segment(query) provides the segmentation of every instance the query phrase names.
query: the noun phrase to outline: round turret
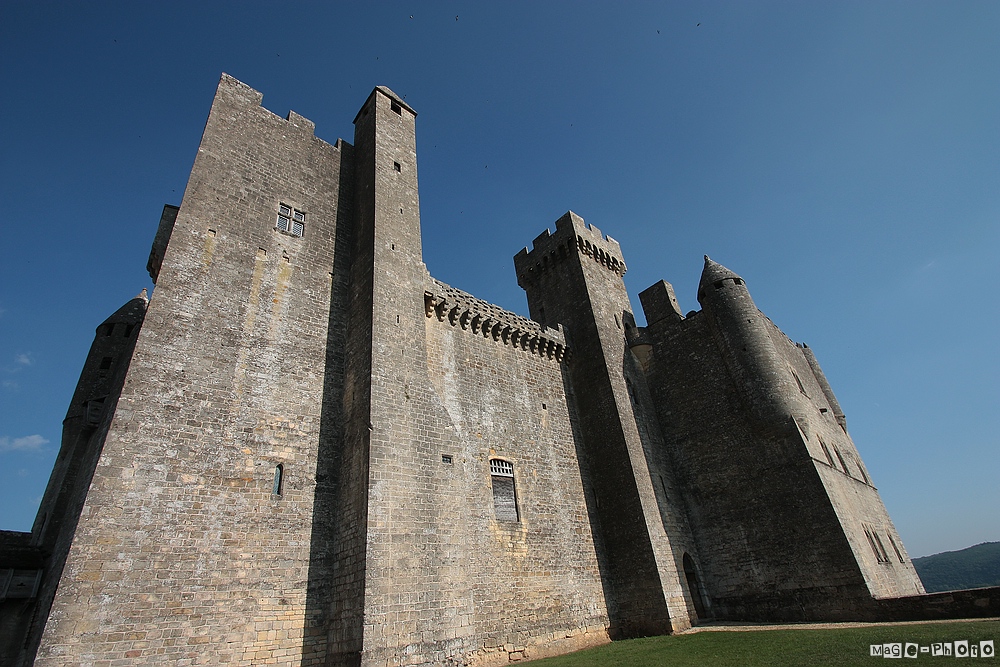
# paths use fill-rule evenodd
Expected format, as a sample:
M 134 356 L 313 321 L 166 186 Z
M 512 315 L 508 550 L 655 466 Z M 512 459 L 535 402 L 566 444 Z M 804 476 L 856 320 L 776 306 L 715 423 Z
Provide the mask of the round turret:
M 704 306 L 703 298 L 707 295 L 711 295 L 713 290 L 721 289 L 724 285 L 726 281 L 730 281 L 733 286 L 744 286 L 742 278 L 724 266 L 714 261 L 707 255 L 704 256 L 705 263 L 698 290 L 698 300 Z
M 771 338 L 772 330 L 777 331 L 755 305 L 742 278 L 724 266 L 705 255 L 705 265 L 699 286 L 698 296 L 721 354 L 737 387 L 753 413 L 763 422 L 774 427 L 782 427 L 790 424 L 790 419 L 802 412 L 794 378 Z

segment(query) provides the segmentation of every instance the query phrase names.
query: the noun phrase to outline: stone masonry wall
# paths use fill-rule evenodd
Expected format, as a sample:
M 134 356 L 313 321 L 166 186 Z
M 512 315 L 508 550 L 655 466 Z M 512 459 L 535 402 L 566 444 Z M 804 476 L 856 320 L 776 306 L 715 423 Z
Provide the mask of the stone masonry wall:
M 137 297 L 102 325 L 67 417 L 63 449 L 30 540 L 5 538 L 10 550 L 55 553 L 39 598 L 38 632 L 52 598 L 35 665 L 283 664 L 304 667 L 411 665 L 496 665 L 592 646 L 613 638 L 681 631 L 703 616 L 741 621 L 870 619 L 880 613 L 929 618 L 944 609 L 993 609 L 995 590 L 947 598 L 914 595 L 924 591 L 846 428 L 846 420 L 811 350 L 794 344 L 756 309 L 740 277 L 708 259 L 699 294 L 705 309 L 683 318 L 671 287 L 661 282 L 641 295 L 649 326 L 637 329 L 623 281 L 626 266 L 618 243 L 570 212 L 515 257 L 518 282 L 528 292 L 529 320 L 431 278 L 422 262 L 414 110 L 388 88 L 375 88 L 356 117 L 354 145 L 317 139 L 312 122 L 290 111 L 284 120 L 261 107 L 262 94 L 223 74 L 180 208 L 165 207 L 148 263 L 157 288 L 149 302 Z M 26 622 L 27 614 L 2 628 L 5 653 Z M 886 596 L 911 595 L 893 606 Z
M 836 515 L 790 417 L 786 430 L 759 429 L 731 379 L 701 311 L 683 320 L 659 320 L 645 329 L 654 347 L 647 376 L 667 445 L 672 451 L 701 559 L 699 564 L 716 619 L 793 619 L 846 617 L 868 593 Z
M 144 291 L 127 302 L 98 327 L 64 420 L 60 450 L 40 505 L 31 533 L 31 542 L 45 557 L 43 572 L 26 640 L 20 643 L 20 650 L 11 665 L 28 665 L 35 654 L 91 482 L 93 474 L 99 460 L 126 376 L 147 308 L 147 299 Z
M 470 624 L 466 661 L 478 664 L 505 664 L 510 659 L 533 658 L 606 642 L 608 619 L 561 369 L 557 355 L 536 341 L 540 338 L 559 343 L 562 335 L 435 282 L 428 290 L 444 308 L 428 308 L 426 321 L 427 373 L 432 389 L 430 472 L 438 487 L 438 507 L 427 508 L 436 527 L 421 549 L 436 552 L 442 579 L 461 586 L 467 597 L 459 618 Z M 501 520 L 495 514 L 489 460 L 496 458 L 512 463 L 517 505 L 517 521 Z M 523 336 L 505 336 L 502 327 L 491 328 L 490 322 L 515 327 Z M 456 317 L 450 317 L 449 304 L 461 305 Z
M 342 151 L 314 137 L 312 123 L 292 113 L 285 121 L 260 107 L 261 94 L 223 75 L 164 258 L 148 313 L 80 522 L 36 661 L 37 665 L 202 663 L 259 664 L 268 660 L 297 664 L 302 657 L 313 503 L 324 386 Z M 299 238 L 275 230 L 279 203 L 305 212 L 305 234 Z M 277 465 L 285 469 L 281 494 L 271 492 Z
M 625 376 L 626 357 L 625 322 L 632 314 L 622 277 L 626 268 L 618 244 L 571 212 L 557 220 L 555 233 L 544 232 L 514 258 L 519 283 L 526 291 L 532 318 L 540 322 L 565 324 L 573 355 L 568 365 L 567 379 L 580 415 L 581 458 L 600 537 L 598 546 L 607 588 L 613 637 L 660 634 L 689 627 L 691 620 L 691 602 L 681 582 L 684 530 L 667 533 L 667 529 L 680 527 L 664 523 L 653 478 Z
M 811 350 L 793 343 L 771 323 L 772 337 L 798 388 L 799 426 L 802 437 L 819 475 L 871 593 L 876 598 L 918 595 L 925 592 L 902 542 L 846 428 L 846 420 Z

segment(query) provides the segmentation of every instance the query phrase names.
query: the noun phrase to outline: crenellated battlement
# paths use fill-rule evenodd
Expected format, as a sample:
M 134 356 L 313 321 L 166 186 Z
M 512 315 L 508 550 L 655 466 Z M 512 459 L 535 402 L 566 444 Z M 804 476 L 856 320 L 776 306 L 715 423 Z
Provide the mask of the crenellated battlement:
M 295 131 L 314 136 L 315 128 L 314 122 L 295 112 L 290 110 L 284 118 L 263 107 L 263 94 L 244 83 L 227 74 L 223 73 L 221 77 L 218 92 L 219 97 L 224 98 L 231 103 L 239 101 L 236 105 L 251 109 L 256 108 L 273 116 L 277 120 L 283 121 Z
M 549 327 L 505 310 L 432 278 L 430 287 L 425 292 L 425 313 L 428 318 L 436 316 L 438 320 L 504 344 L 513 346 L 537 355 L 562 362 L 568 358 L 569 352 L 561 326 Z
M 622 278 L 627 270 L 619 243 L 610 236 L 606 236 L 595 226 L 589 225 L 578 215 L 570 211 L 556 221 L 556 232 L 551 234 L 547 229 L 534 239 L 531 250 L 525 247 L 514 256 L 515 266 L 519 286 L 524 287 L 551 266 L 562 261 L 574 252 L 589 257 Z

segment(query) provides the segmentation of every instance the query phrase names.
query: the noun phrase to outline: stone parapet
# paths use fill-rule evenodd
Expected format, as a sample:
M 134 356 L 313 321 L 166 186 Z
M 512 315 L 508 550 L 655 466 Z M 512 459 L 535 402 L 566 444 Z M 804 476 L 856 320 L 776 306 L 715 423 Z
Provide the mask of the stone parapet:
M 525 287 L 527 283 L 535 281 L 540 273 L 548 270 L 551 265 L 560 262 L 572 253 L 577 253 L 589 257 L 622 278 L 627 270 L 619 243 L 609 236 L 605 236 L 596 226 L 589 225 L 579 216 L 570 211 L 557 220 L 554 234 L 547 229 L 534 239 L 531 250 L 525 247 L 514 258 L 519 286 Z
M 561 362 L 567 360 L 570 352 L 561 326 L 548 327 L 484 301 L 432 278 L 429 286 L 425 293 L 425 313 L 428 318 L 436 316 L 439 321 L 446 321 L 453 326 L 458 326 L 471 332 L 543 357 Z

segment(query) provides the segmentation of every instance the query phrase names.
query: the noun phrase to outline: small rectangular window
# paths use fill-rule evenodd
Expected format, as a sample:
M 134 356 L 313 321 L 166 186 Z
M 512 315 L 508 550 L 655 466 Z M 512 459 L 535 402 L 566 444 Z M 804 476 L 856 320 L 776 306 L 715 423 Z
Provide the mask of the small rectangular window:
M 103 357 L 100 366 L 100 370 L 107 370 L 111 368 L 112 362 L 112 357 Z
M 443 454 L 441 456 L 442 463 L 447 464 L 452 464 L 453 462 L 453 458 L 451 455 Z
M 401 172 L 401 167 L 400 163 L 396 162 L 393 163 L 394 167 L 394 170 L 397 172 Z
M 390 107 L 393 112 L 399 115 L 401 115 L 401 109 L 402 111 L 400 104 L 394 101 L 391 101 Z
M 496 459 L 492 459 L 490 462 L 491 474 L 513 477 L 513 464 L 507 461 Z

